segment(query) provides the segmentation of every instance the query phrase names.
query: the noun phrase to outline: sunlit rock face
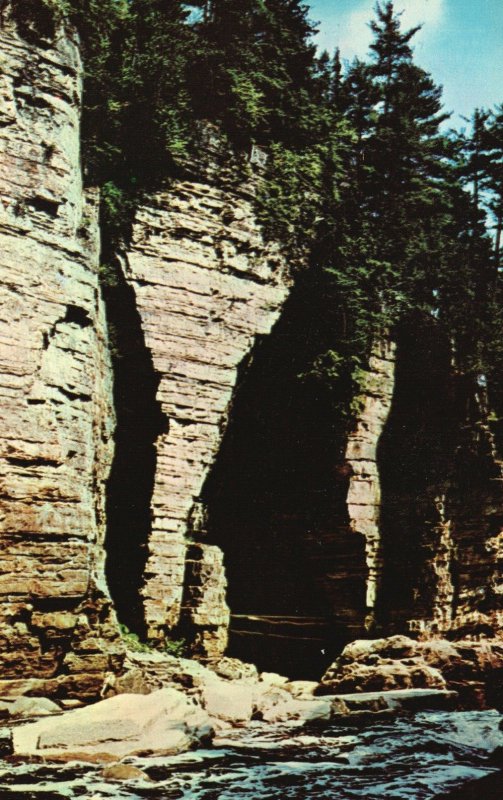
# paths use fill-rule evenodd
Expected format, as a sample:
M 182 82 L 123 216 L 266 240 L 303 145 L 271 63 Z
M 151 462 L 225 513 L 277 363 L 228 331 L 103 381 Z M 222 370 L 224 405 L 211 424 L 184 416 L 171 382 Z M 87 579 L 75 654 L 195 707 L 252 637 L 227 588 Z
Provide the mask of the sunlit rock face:
M 482 391 L 453 370 L 450 345 L 416 323 L 399 335 L 396 370 L 394 345 L 377 341 L 362 380 L 352 425 L 336 416 L 331 405 L 301 382 L 298 375 L 338 338 L 320 293 L 305 294 L 300 276 L 293 291 L 288 263 L 277 245 L 266 241 L 256 217 L 255 196 L 262 168 L 224 150 L 220 137 L 207 133 L 200 162 L 138 209 L 128 250 L 117 255 L 117 297 L 107 298 L 110 329 L 131 348 L 128 359 L 120 351 L 113 380 L 105 314 L 98 281 L 99 238 L 96 195 L 82 188 L 79 135 L 81 70 L 77 41 L 71 29 L 37 31 L 35 23 L 20 24 L 2 4 L 0 102 L 0 285 L 2 306 L 0 348 L 0 517 L 2 524 L 0 590 L 1 693 L 30 692 L 97 697 L 109 672 L 119 671 L 123 655 L 110 594 L 121 618 L 155 641 L 175 635 L 201 660 L 219 660 L 227 645 L 231 609 L 249 620 L 255 612 L 266 622 L 257 636 L 259 654 L 275 641 L 275 669 L 282 670 L 289 639 L 303 640 L 312 678 L 317 677 L 348 640 L 378 632 L 462 636 L 492 635 L 502 626 L 499 608 L 503 515 L 503 474 Z M 121 420 L 115 435 L 119 452 L 110 481 L 116 411 Z
M 351 531 L 364 535 L 365 543 L 366 561 L 368 569 L 366 584 L 366 606 L 370 615 L 374 613 L 382 572 L 383 560 L 380 528 L 381 489 L 377 453 L 380 440 L 390 412 L 395 380 L 395 344 L 386 336 L 380 341 L 375 342 L 369 361 L 368 369 L 362 374 L 361 391 L 359 402 L 360 408 L 349 436 L 346 449 L 346 458 L 351 470 L 351 475 L 346 499 Z
M 199 497 L 203 483 L 220 445 L 241 362 L 249 354 L 257 336 L 267 334 L 277 319 L 290 287 L 286 265 L 277 247 L 265 242 L 255 216 L 253 204 L 254 179 L 226 184 L 217 170 L 200 182 L 177 182 L 138 211 L 134 226 L 132 243 L 123 267 L 126 280 L 133 290 L 145 340 L 158 380 L 157 399 L 167 423 L 155 441 L 156 465 L 151 507 L 152 529 L 149 537 L 143 596 L 147 634 L 155 639 L 184 621 L 190 620 L 198 651 L 211 657 L 221 654 L 225 645 L 229 612 L 225 600 L 225 579 L 220 556 L 202 542 L 186 563 L 187 536 L 190 526 L 189 517 Z M 208 631 L 198 637 L 196 629 Z M 184 574 L 188 582 L 184 594 Z
M 82 66 L 73 32 L 60 29 L 53 40 L 25 41 L 6 8 L 0 31 L 3 73 L 0 88 L 0 288 L 1 294 L 0 389 L 0 515 L 2 524 L 0 589 L 1 693 L 31 691 L 94 696 L 102 685 L 104 673 L 117 661 L 114 620 L 103 577 L 104 493 L 111 457 L 114 414 L 111 404 L 112 381 L 104 312 L 98 289 L 98 233 L 95 195 L 83 193 L 80 168 L 79 122 Z

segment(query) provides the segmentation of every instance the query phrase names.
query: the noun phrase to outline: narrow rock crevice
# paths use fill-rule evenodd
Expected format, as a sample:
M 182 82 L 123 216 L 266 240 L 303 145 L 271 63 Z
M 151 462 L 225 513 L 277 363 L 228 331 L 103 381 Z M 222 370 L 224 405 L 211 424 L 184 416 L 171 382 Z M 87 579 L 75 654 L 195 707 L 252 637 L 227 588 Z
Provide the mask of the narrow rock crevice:
M 367 573 L 364 538 L 350 531 L 346 502 L 349 478 L 345 463 L 346 423 L 338 411 L 337 400 L 327 383 L 302 379 L 320 353 L 337 343 L 338 322 L 333 299 L 325 297 L 326 309 L 321 309 L 318 289 L 307 281 L 294 289 L 269 337 L 262 337 L 241 366 L 226 432 L 215 464 L 203 488 L 202 499 L 208 514 L 202 537 L 223 551 L 228 584 L 228 603 L 231 609 L 229 654 L 256 663 L 260 669 L 277 671 L 295 678 L 317 678 L 339 652 L 344 643 L 360 632 L 365 614 L 365 581 Z
M 105 543 L 107 583 L 120 621 L 139 635 L 144 635 L 144 616 L 140 594 L 148 552 L 147 545 L 151 527 L 151 503 L 156 467 L 156 452 L 155 443 L 159 435 L 168 430 L 168 422 L 156 398 L 159 378 L 153 367 L 151 354 L 146 346 L 133 288 L 125 280 L 119 261 L 115 259 L 113 266 L 114 277 L 103 288 L 112 349 L 114 372 L 114 401 L 117 420 L 115 436 L 115 454 L 108 483 L 106 506 L 107 530 Z
M 31 198 L 26 201 L 27 205 L 33 210 L 44 214 L 53 219 L 57 217 L 59 210 L 60 202 L 37 196 Z
M 394 392 L 391 411 L 378 447 L 378 461 L 381 480 L 381 537 L 384 565 L 379 607 L 379 619 L 387 631 L 407 629 L 406 621 L 415 615 L 432 616 L 437 587 L 436 577 L 432 567 L 432 559 L 438 547 L 443 514 L 438 510 L 448 490 L 447 480 L 452 468 L 457 441 L 457 417 L 451 371 L 451 355 L 449 342 L 441 336 L 436 324 L 427 320 L 414 320 L 399 331 Z

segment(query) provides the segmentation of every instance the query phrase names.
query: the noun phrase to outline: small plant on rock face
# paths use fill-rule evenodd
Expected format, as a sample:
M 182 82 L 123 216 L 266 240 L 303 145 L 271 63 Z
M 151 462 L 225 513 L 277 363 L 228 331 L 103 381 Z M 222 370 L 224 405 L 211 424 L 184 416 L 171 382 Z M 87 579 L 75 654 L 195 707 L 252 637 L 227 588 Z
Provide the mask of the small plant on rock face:
M 122 638 L 128 649 L 133 652 L 140 653 L 148 653 L 152 651 L 152 648 L 147 644 L 141 641 L 138 635 L 134 633 L 124 624 L 119 624 L 119 628 L 121 633 Z
M 163 651 L 168 655 L 178 658 L 182 658 L 187 656 L 187 642 L 185 638 L 178 639 L 166 639 L 163 645 Z
M 162 652 L 170 656 L 181 658 L 187 656 L 187 642 L 185 638 L 175 639 L 166 639 L 162 645 L 155 646 L 154 643 L 145 642 L 141 641 L 139 636 L 133 632 L 124 624 L 120 623 L 119 626 L 121 636 L 128 650 L 134 653 L 149 653 Z

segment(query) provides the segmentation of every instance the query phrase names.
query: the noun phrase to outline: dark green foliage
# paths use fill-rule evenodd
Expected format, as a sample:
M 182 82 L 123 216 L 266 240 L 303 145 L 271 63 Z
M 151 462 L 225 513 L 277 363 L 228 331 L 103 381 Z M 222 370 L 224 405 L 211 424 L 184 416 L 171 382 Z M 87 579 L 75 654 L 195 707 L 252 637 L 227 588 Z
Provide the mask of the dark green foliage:
M 417 29 L 402 32 L 391 2 L 376 6 L 377 20 L 372 23 L 374 38 L 371 63 L 355 62 L 348 71 L 338 91 L 338 104 L 354 130 L 354 144 L 346 164 L 347 184 L 329 211 L 325 239 L 317 241 L 317 259 L 331 275 L 343 294 L 349 320 L 347 349 L 363 358 L 378 330 L 391 329 L 402 319 L 418 312 L 438 320 L 452 340 L 458 368 L 480 374 L 490 370 L 496 325 L 501 324 L 501 313 L 495 307 L 494 271 L 491 267 L 490 241 L 485 229 L 483 209 L 462 187 L 459 164 L 462 156 L 458 141 L 442 133 L 439 126 L 446 119 L 441 106 L 441 92 L 428 74 L 414 63 L 410 44 Z M 471 146 L 480 132 L 475 131 Z
M 309 110 L 315 50 L 309 39 L 313 29 L 307 18 L 307 6 L 297 0 L 213 0 L 204 18 L 196 27 L 199 43 L 191 73 L 194 79 L 190 86 L 197 114 L 217 122 L 233 135 L 243 140 L 282 141 L 289 145 L 301 138 L 310 138 L 310 125 Z
M 142 192 L 152 190 L 172 176 L 186 173 L 197 160 L 199 133 L 210 121 L 233 146 L 246 152 L 253 142 L 265 148 L 269 157 L 257 197 L 257 211 L 266 235 L 282 243 L 294 268 L 305 265 L 318 277 L 314 282 L 333 299 L 338 323 L 333 345 L 304 374 L 337 382 L 336 375 L 354 375 L 364 365 L 373 338 L 411 315 L 435 318 L 452 342 L 458 368 L 499 382 L 503 369 L 501 282 L 501 240 L 503 220 L 503 109 L 475 112 L 470 134 L 445 134 L 440 89 L 414 61 L 412 46 L 417 27 L 403 32 L 392 2 L 378 3 L 371 27 L 374 35 L 369 63 L 356 60 L 344 73 L 338 52 L 317 56 L 311 39 L 315 29 L 302 0 L 201 0 L 188 4 L 173 0 L 26 0 L 15 5 L 18 22 L 27 35 L 49 36 L 67 15 L 81 33 L 86 74 L 84 102 L 83 145 L 87 180 L 102 186 L 102 211 L 106 248 L 111 249 L 125 236 Z
M 483 155 L 482 164 L 484 187 L 489 193 L 487 204 L 494 226 L 495 237 L 494 256 L 496 270 L 501 269 L 501 253 L 503 218 L 503 105 L 499 105 L 493 113 L 484 116 L 485 125 L 481 133 L 481 147 Z

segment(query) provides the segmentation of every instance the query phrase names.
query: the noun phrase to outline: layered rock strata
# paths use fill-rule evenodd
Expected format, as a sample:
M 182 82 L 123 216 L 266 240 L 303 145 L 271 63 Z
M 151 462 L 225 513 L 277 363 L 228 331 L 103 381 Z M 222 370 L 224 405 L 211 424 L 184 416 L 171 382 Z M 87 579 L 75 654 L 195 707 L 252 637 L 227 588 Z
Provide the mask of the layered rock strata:
M 377 460 L 377 450 L 391 407 L 395 376 L 395 344 L 385 337 L 375 344 L 369 362 L 369 366 L 362 376 L 359 401 L 361 405 L 355 425 L 348 438 L 345 456 L 351 470 L 347 500 L 347 506 L 351 530 L 364 536 L 367 568 L 368 572 L 366 583 L 366 605 L 371 615 L 375 607 L 383 563 L 380 530 L 380 517 L 381 495 L 379 470 Z
M 389 632 L 413 632 L 422 636 L 435 636 L 448 633 L 450 637 L 493 635 L 501 633 L 503 510 L 503 469 L 491 429 L 484 386 L 453 368 L 451 346 L 433 320 L 415 320 L 400 332 L 396 374 L 396 389 L 391 412 L 381 441 L 379 464 L 382 479 L 381 536 L 384 560 L 384 577 L 379 600 L 382 629 Z
M 0 642 L 2 649 L 1 695 L 27 692 L 97 697 L 107 673 L 120 669 L 122 648 L 104 576 L 105 488 L 110 470 L 114 421 L 110 351 L 98 279 L 97 196 L 82 189 L 79 146 L 81 68 L 76 37 L 68 29 L 39 35 L 29 22 L 20 33 L 5 2 L 0 33 L 3 57 L 0 84 L 0 393 L 0 517 L 2 524 L 0 588 Z M 197 657 L 218 661 L 226 646 L 229 621 L 222 549 L 206 543 L 201 490 L 221 443 L 235 391 L 258 338 L 271 332 L 291 287 L 286 263 L 277 247 L 264 241 L 253 210 L 257 179 L 244 164 L 224 168 L 221 151 L 208 169 L 198 166 L 199 178 L 175 181 L 136 213 L 131 248 L 121 261 L 124 281 L 133 297 L 141 336 L 150 359 L 163 424 L 155 439 L 156 461 L 142 592 L 146 634 L 155 641 L 174 631 L 184 637 Z M 424 337 L 418 327 L 402 341 L 396 387 L 393 345 L 384 343 L 375 348 L 362 381 L 359 415 L 339 465 L 343 511 L 328 531 L 311 530 L 298 514 L 309 560 L 316 562 L 315 581 L 325 590 L 327 617 L 346 624 L 353 637 L 373 620 L 376 605 L 385 630 L 410 630 L 427 637 L 447 632 L 454 636 L 489 634 L 501 629 L 503 497 L 503 471 L 484 408 L 484 393 L 453 372 L 450 348 L 445 342 L 439 357 L 437 332 Z M 120 530 L 119 547 L 130 532 Z
M 503 707 L 503 643 L 501 639 L 463 640 L 452 642 L 440 639 L 417 641 L 403 635 L 396 635 L 385 639 L 355 641 L 345 647 L 341 655 L 323 676 L 319 691 L 331 694 L 341 692 L 391 691 L 417 688 L 455 691 L 458 695 L 461 706 L 468 708 L 491 706 Z
M 80 168 L 79 123 L 81 68 L 77 42 L 71 31 L 59 29 L 53 42 L 25 42 L 6 8 L 0 33 L 3 71 L 0 88 L 0 294 L 1 298 L 0 333 L 0 518 L 2 523 L 0 589 L 0 636 L 2 669 L 0 695 L 25 691 L 96 696 L 103 682 L 103 674 L 120 661 L 115 624 L 104 580 L 104 492 L 112 454 L 113 410 L 111 405 L 112 381 L 104 312 L 98 288 L 98 245 L 96 196 L 83 194 Z
M 148 637 L 156 639 L 179 624 L 183 598 L 189 518 L 221 441 L 240 366 L 250 352 L 256 337 L 270 332 L 290 288 L 284 260 L 275 246 L 265 243 L 253 210 L 254 180 L 226 187 L 218 180 L 177 182 L 138 212 L 124 270 L 127 281 L 134 291 L 146 344 L 152 354 L 153 368 L 160 377 L 157 397 L 169 426 L 156 440 L 157 463 L 151 508 L 152 522 L 143 593 Z M 197 566 L 189 559 L 188 580 L 193 588 L 185 594 L 185 618 L 193 606 L 192 625 L 211 632 L 202 648 L 211 658 L 220 655 L 224 646 L 229 613 L 224 598 L 223 571 L 213 549 L 203 543 L 198 545 Z M 212 577 L 194 581 L 194 570 L 207 569 L 211 561 L 215 566 Z

